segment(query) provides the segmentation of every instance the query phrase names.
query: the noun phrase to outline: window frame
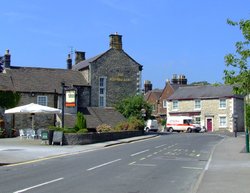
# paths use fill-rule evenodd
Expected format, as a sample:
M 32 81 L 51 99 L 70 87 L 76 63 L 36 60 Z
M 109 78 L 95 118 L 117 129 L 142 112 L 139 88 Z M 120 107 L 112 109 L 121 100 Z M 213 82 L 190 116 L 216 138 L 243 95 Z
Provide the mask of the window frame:
M 194 102 L 194 109 L 199 110 L 201 109 L 201 100 L 199 99 L 195 99 Z M 198 105 L 197 103 L 198 101 Z
M 227 116 L 225 115 L 220 115 L 219 118 L 219 128 L 226 128 L 227 126 Z M 222 118 L 224 118 L 224 120 L 222 123 Z
M 179 108 L 179 101 L 177 100 L 173 100 L 172 103 L 172 110 L 178 110 Z
M 227 107 L 227 100 L 224 98 L 220 99 L 219 100 L 219 109 L 226 109 Z M 223 100 L 223 104 L 222 102 Z
M 106 107 L 106 87 L 107 77 L 102 76 L 100 77 L 99 78 L 99 82 L 98 97 L 98 106 L 101 107 Z
M 37 98 L 37 104 L 45 106 L 48 106 L 48 97 L 43 95 L 38 95 Z M 41 100 L 42 98 L 45 99 L 45 100 L 41 102 L 40 98 Z

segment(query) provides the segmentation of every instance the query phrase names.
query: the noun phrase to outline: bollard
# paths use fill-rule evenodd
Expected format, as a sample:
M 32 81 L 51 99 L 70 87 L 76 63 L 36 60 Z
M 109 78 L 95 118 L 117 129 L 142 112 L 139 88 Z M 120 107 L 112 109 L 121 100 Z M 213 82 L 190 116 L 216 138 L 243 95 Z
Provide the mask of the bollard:
M 246 131 L 246 153 L 249 153 L 249 132 L 247 128 Z

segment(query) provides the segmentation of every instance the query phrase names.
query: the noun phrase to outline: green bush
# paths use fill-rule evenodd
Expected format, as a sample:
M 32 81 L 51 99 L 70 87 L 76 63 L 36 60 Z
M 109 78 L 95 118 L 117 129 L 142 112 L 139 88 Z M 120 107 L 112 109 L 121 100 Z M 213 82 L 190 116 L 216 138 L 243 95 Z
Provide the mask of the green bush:
M 116 125 L 114 130 L 117 131 L 135 131 L 142 130 L 144 127 L 144 122 L 142 120 L 135 117 L 130 117 L 127 121 L 121 122 Z
M 78 130 L 87 128 L 86 124 L 86 120 L 84 116 L 81 112 L 78 112 L 77 114 L 77 118 L 75 126 L 75 128 L 78 132 Z
M 129 126 L 128 130 L 132 131 L 135 130 L 142 130 L 144 127 L 144 122 L 142 120 L 135 117 L 130 117 L 128 120 Z
M 115 131 L 119 132 L 120 131 L 124 131 L 128 130 L 129 126 L 129 123 L 126 121 L 122 122 L 121 122 L 116 125 L 114 129 Z
M 76 132 L 80 134 L 84 133 L 88 133 L 88 130 L 86 129 L 80 129 Z

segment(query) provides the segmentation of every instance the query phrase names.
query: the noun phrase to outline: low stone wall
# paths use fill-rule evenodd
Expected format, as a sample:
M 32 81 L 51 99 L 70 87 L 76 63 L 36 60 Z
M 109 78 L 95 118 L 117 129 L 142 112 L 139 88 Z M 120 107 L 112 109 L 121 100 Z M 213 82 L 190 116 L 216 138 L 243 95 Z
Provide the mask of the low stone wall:
M 125 132 L 121 132 L 103 133 L 91 133 L 83 134 L 69 133 L 65 133 L 63 139 L 63 145 L 79 145 L 90 144 L 100 142 L 110 141 L 114 140 L 127 138 L 131 137 L 140 136 L 143 134 L 142 131 L 127 131 Z

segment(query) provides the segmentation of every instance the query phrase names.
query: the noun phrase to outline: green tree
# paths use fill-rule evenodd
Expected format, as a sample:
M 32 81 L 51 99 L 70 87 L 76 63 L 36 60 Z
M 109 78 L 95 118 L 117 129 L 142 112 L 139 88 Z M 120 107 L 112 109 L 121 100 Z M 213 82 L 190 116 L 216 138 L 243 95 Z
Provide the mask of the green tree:
M 244 38 L 244 41 L 240 41 L 236 42 L 235 46 L 236 48 L 236 53 L 232 54 L 229 54 L 225 56 L 225 62 L 228 69 L 223 71 L 225 75 L 224 79 L 226 84 L 233 84 L 234 86 L 234 90 L 236 94 L 243 94 L 245 95 L 250 93 L 250 71 L 248 61 L 249 63 L 250 53 L 249 45 L 250 41 L 250 20 L 242 20 L 239 22 L 234 22 L 230 20 L 227 20 L 228 24 L 234 26 L 238 26 Z
M 115 106 L 116 109 L 127 118 L 134 117 L 135 117 L 142 120 L 143 119 L 147 119 L 151 116 L 152 110 L 152 108 L 150 104 L 145 101 L 142 95 L 134 95 L 136 96 L 132 96 L 128 97 L 121 101 L 117 104 Z M 142 113 L 142 109 L 144 109 L 146 113 L 144 118 Z
M 235 43 L 235 46 L 236 50 L 234 54 L 229 54 L 225 56 L 225 62 L 228 69 L 224 70 L 225 77 L 224 78 L 226 84 L 230 84 L 234 86 L 234 91 L 236 94 L 240 94 L 249 96 L 250 92 L 250 71 L 248 61 L 249 63 L 250 53 L 249 45 L 250 43 L 250 20 L 242 20 L 239 22 L 234 22 L 230 20 L 227 20 L 228 24 L 234 26 L 239 27 L 244 39 L 243 41 L 239 41 Z M 249 104 L 245 106 L 246 114 L 245 112 L 246 124 L 249 128 L 250 117 L 250 113 Z
M 14 92 L 10 91 L 0 91 L 0 107 L 5 108 L 11 108 L 17 106 L 17 105 L 19 102 L 21 97 L 19 93 Z

